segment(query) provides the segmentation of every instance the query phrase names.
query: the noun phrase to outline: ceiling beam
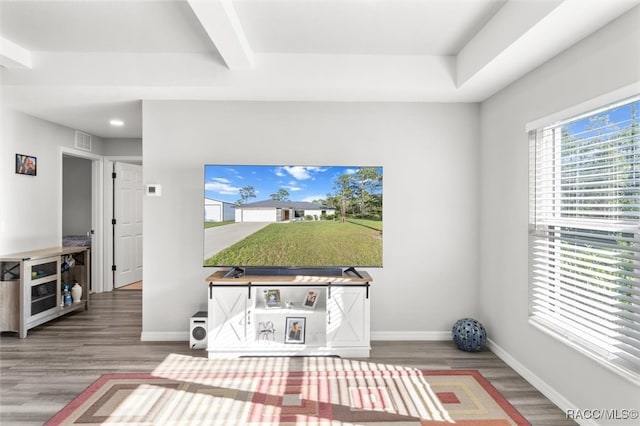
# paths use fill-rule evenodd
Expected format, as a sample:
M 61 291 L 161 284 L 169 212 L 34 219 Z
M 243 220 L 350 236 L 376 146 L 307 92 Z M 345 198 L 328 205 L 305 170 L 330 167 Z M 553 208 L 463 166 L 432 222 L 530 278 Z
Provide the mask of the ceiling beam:
M 459 53 L 456 59 L 456 87 L 471 89 L 482 86 L 485 95 L 489 95 L 497 89 L 511 83 L 639 4 L 638 0 L 611 0 L 605 1 L 559 0 L 539 2 L 512 1 L 507 2 L 498 12 Z
M 238 18 L 235 10 L 230 0 L 188 0 L 188 3 L 216 48 L 225 62 L 228 68 L 232 70 L 242 70 L 254 68 L 253 52 L 250 47 Z
M 14 69 L 25 68 L 32 69 L 31 53 L 30 51 L 5 38 L 0 36 L 0 66 L 7 68 Z
M 505 3 L 489 22 L 477 33 L 457 55 L 457 85 L 461 86 L 502 55 L 517 46 L 518 40 L 530 31 L 547 15 L 558 5 L 558 1 L 530 2 L 517 2 L 511 1 Z

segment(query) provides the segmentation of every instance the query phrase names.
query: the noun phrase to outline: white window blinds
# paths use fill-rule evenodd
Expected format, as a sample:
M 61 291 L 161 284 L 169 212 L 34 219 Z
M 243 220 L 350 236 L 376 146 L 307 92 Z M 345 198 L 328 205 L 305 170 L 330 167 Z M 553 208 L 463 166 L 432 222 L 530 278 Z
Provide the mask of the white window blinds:
M 640 96 L 548 127 L 530 132 L 529 316 L 531 322 L 618 371 L 640 380 Z

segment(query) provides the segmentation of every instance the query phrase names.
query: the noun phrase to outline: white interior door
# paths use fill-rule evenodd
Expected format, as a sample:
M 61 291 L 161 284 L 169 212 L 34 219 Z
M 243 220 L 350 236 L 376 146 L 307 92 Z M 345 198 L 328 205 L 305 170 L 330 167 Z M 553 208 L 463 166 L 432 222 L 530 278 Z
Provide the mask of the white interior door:
M 142 209 L 143 191 L 142 166 L 128 163 L 116 162 L 114 168 L 116 175 L 114 182 L 114 259 L 115 263 L 114 282 L 114 287 L 119 287 L 142 280 L 142 242 L 143 238 L 142 229 Z

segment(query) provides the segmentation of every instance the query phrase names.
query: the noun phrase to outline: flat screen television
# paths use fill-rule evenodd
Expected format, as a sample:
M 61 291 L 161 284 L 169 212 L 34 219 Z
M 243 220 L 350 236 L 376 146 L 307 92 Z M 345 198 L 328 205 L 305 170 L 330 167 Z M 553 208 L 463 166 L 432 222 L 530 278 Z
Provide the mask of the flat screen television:
M 217 267 L 266 269 L 270 271 L 294 270 L 307 268 L 326 269 L 368 267 L 382 267 L 383 261 L 382 217 L 383 209 L 383 168 L 379 166 L 311 166 L 206 164 L 204 170 L 204 266 Z

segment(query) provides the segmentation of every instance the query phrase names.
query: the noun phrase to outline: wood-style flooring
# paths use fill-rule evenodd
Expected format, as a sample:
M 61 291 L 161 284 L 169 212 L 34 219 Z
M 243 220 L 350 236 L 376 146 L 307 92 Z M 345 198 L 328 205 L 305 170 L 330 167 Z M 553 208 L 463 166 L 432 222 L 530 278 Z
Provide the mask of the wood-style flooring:
M 76 312 L 30 330 L 26 339 L 19 339 L 15 333 L 3 333 L 0 337 L 0 424 L 14 426 L 41 425 L 45 422 L 104 373 L 131 372 L 151 373 L 170 353 L 206 358 L 206 350 L 189 350 L 187 342 L 141 342 L 141 291 L 117 291 L 92 295 L 90 310 Z M 372 342 L 371 358 L 367 361 L 429 369 L 477 369 L 534 425 L 575 425 L 573 421 L 567 419 L 564 413 L 492 353 L 487 350 L 477 353 L 468 353 L 457 350 L 452 342 L 385 342 Z M 185 329 L 189 319 L 185 317 Z

